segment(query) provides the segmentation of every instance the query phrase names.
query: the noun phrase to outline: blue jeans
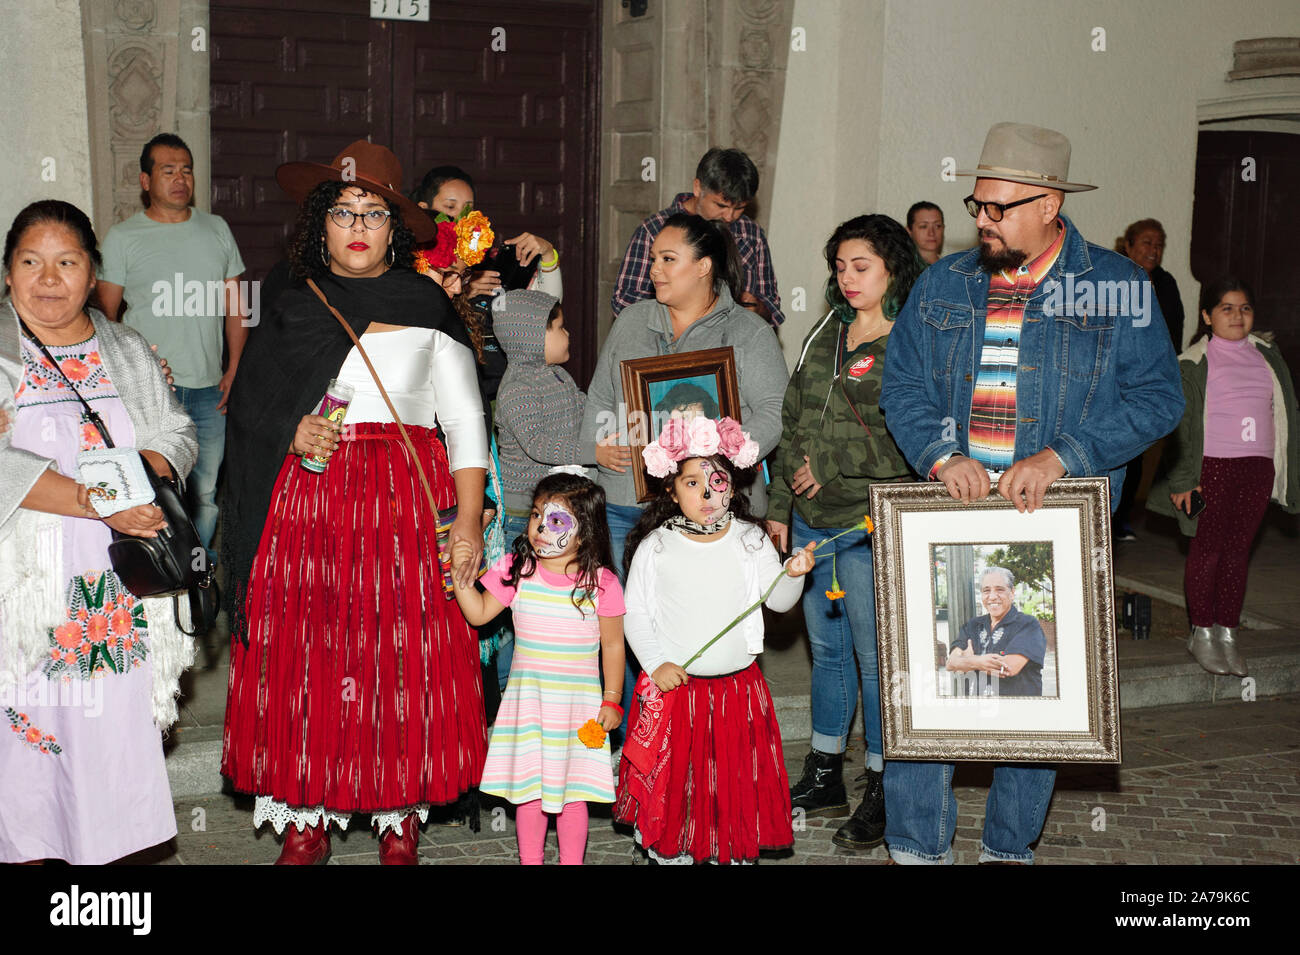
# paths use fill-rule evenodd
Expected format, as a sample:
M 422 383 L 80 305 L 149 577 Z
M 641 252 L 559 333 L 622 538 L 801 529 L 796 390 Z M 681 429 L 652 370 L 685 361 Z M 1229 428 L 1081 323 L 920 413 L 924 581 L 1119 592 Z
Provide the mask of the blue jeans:
M 198 452 L 196 462 L 188 477 L 187 492 L 194 510 L 194 523 L 202 545 L 208 550 L 209 562 L 215 562 L 215 553 L 211 547 L 219 512 L 215 499 L 218 477 L 224 454 L 226 423 L 225 416 L 217 407 L 222 395 L 219 387 L 191 388 L 176 386 L 175 394 L 183 409 L 195 423 L 197 431 Z
M 514 647 L 514 632 L 511 618 L 501 628 L 501 641 L 499 646 L 496 664 L 499 688 L 502 692 L 506 688 L 509 672 L 512 664 Z M 507 512 L 504 518 L 504 527 L 505 547 L 507 555 L 511 553 L 515 538 L 527 533 L 528 516 L 514 516 Z
M 642 512 L 640 507 L 606 503 L 606 520 L 610 535 L 612 552 L 618 576 L 621 583 L 626 583 L 626 578 L 622 568 L 627 535 L 631 532 L 640 518 Z M 625 679 L 621 703 L 624 710 L 623 720 L 619 730 L 621 740 L 626 738 L 628 720 L 638 668 L 629 646 L 626 653 Z
M 892 860 L 900 864 L 951 864 L 954 858 L 951 846 L 958 817 L 957 801 L 951 785 L 954 765 L 945 763 L 890 761 L 885 768 L 886 828 L 885 837 Z M 1040 835 L 1054 787 L 1055 769 L 1050 766 L 999 765 L 995 768 L 986 806 L 979 861 L 1013 861 L 1032 863 L 1034 856 L 1028 845 Z
M 865 530 L 849 533 L 818 551 L 813 571 L 809 574 L 810 588 L 803 596 L 802 605 L 813 657 L 811 692 L 812 748 L 824 753 L 843 754 L 850 734 L 860 686 L 864 710 L 864 722 L 868 756 L 883 757 L 878 670 L 874 582 L 870 536 Z M 823 540 L 841 532 L 844 528 L 810 528 L 796 512 L 791 527 L 792 551 L 800 549 L 809 542 Z M 833 602 L 824 594 L 832 588 L 833 569 L 846 596 Z M 855 651 L 858 673 L 855 677 Z

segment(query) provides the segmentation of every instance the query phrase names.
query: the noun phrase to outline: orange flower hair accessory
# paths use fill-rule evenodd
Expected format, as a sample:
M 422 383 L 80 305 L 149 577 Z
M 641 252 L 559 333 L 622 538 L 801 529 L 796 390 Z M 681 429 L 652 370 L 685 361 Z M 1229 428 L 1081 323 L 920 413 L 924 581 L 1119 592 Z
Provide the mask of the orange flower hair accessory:
M 588 748 L 595 749 L 603 746 L 606 736 L 606 730 L 594 719 L 590 719 L 577 730 L 578 739 Z
M 482 262 L 493 243 L 495 236 L 488 219 L 484 214 L 476 210 L 462 217 L 455 225 L 456 238 L 456 255 L 469 266 L 475 266 Z

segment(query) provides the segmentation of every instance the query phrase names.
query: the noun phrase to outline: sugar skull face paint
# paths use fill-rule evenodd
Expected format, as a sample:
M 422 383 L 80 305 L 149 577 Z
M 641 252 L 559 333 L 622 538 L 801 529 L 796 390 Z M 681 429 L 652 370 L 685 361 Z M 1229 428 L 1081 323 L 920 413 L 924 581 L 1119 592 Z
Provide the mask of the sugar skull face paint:
M 716 523 L 729 511 L 734 491 L 730 474 L 704 458 L 693 458 L 682 462 L 679 474 L 674 481 L 674 495 L 683 514 L 690 520 L 706 526 Z
M 531 531 L 530 540 L 536 555 L 545 558 L 559 557 L 577 545 L 576 531 L 578 524 L 576 517 L 570 512 L 562 501 L 552 499 L 544 504 L 540 513 L 535 506 L 530 524 Z

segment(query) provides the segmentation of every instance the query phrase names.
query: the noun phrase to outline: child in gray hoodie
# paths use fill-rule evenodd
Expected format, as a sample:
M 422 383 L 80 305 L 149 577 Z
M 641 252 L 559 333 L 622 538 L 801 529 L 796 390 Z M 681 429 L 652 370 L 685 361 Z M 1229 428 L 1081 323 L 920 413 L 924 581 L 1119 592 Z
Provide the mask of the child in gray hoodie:
M 569 358 L 569 338 L 557 298 L 539 291 L 519 290 L 499 294 L 492 303 L 492 328 L 509 362 L 498 391 L 496 419 L 506 520 L 506 544 L 509 549 L 516 535 L 525 532 L 532 505 L 532 490 L 554 465 L 584 465 L 578 436 L 587 398 L 561 364 Z

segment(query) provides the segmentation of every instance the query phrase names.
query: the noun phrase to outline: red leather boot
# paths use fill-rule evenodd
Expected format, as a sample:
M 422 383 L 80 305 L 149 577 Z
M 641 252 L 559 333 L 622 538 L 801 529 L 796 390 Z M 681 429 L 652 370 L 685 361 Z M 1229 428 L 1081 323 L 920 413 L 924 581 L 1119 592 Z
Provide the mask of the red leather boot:
M 380 837 L 379 854 L 381 865 L 418 865 L 419 820 L 417 815 L 411 813 L 402 822 L 402 835 L 398 836 L 395 830 L 388 830 Z
M 274 865 L 324 865 L 331 855 L 331 847 L 327 821 L 323 820 L 318 825 L 299 831 L 296 825 L 289 824 L 281 852 Z

